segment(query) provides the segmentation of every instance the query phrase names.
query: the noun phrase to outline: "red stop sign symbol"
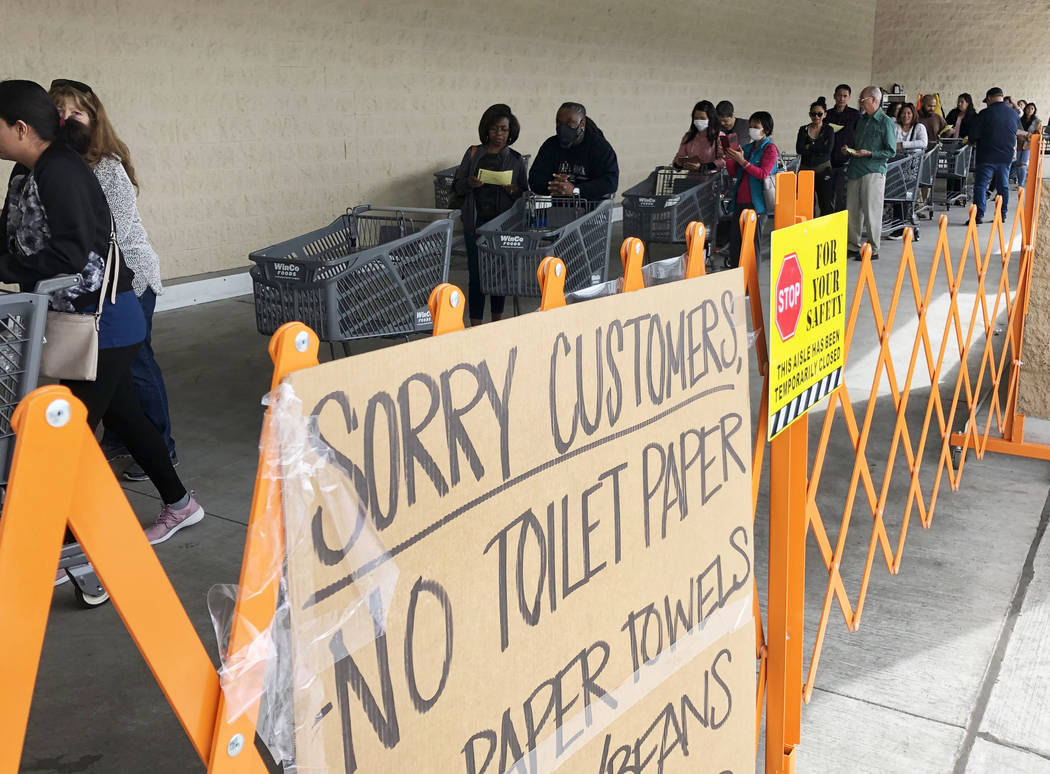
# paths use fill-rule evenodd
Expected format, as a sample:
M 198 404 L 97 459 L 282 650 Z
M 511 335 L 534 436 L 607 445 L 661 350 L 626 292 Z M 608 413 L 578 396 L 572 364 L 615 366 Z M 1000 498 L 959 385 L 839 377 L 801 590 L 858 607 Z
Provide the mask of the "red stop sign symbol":
M 785 256 L 775 286 L 775 323 L 782 341 L 786 341 L 792 338 L 795 334 L 802 307 L 802 273 L 796 252 Z

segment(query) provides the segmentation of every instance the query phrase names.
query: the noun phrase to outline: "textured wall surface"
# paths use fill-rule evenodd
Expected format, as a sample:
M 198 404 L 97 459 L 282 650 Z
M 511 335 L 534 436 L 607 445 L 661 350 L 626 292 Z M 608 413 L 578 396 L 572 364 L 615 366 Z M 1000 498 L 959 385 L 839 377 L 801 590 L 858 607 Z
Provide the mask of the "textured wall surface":
M 731 99 L 745 117 L 754 110 L 768 109 L 776 119 L 775 139 L 790 149 L 811 100 L 844 80 L 858 86 L 870 78 L 875 20 L 874 5 L 861 0 L 730 3 L 697 0 L 655 4 L 621 0 L 527 0 L 520 3 L 327 1 L 180 2 L 95 0 L 52 2 L 5 1 L 0 76 L 30 78 L 47 84 L 54 77 L 78 78 L 95 86 L 132 153 L 141 178 L 140 204 L 144 222 L 162 258 L 165 278 L 246 265 L 249 251 L 324 225 L 350 205 L 364 203 L 432 204 L 432 172 L 458 162 L 485 107 L 500 100 L 511 104 L 523 124 L 518 150 L 532 154 L 553 130 L 555 108 L 567 98 L 583 102 L 620 154 L 622 190 L 642 179 L 655 164 L 670 162 L 696 99 Z M 836 30 L 836 46 L 813 45 L 831 29 Z
M 1031 299 L 1025 330 L 1023 349 L 1024 364 L 1019 383 L 1018 404 L 1020 413 L 1043 419 L 1050 419 L 1050 259 L 1050 182 L 1044 180 L 1042 190 L 1042 205 L 1035 246 L 1032 278 Z
M 874 81 L 880 85 L 901 84 L 909 95 L 939 92 L 949 108 L 954 106 L 959 93 L 969 92 L 979 108 L 988 87 L 1001 86 L 1007 95 L 1036 102 L 1044 119 L 1050 110 L 1050 8 L 1048 0 L 992 2 L 984 0 L 878 0 L 872 73 Z

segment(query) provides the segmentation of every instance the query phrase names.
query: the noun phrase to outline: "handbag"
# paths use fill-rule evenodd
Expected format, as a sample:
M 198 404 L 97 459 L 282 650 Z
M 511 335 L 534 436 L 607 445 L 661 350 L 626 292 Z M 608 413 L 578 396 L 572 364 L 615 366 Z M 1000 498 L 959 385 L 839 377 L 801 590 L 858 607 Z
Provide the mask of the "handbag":
M 461 209 L 462 203 L 462 198 L 457 192 L 455 188 L 455 177 L 447 199 L 447 209 L 453 210 L 457 209 Z M 480 147 L 478 144 L 471 147 L 470 160 L 468 164 L 468 173 L 475 157 Z
M 111 273 L 110 303 L 116 303 L 120 256 L 115 234 L 115 226 L 111 217 L 111 230 L 108 250 L 104 266 L 97 310 L 94 314 L 88 314 L 48 311 L 45 326 L 44 342 L 41 355 L 40 372 L 45 377 L 64 380 L 95 381 L 97 374 L 99 343 L 98 339 L 101 317 Z

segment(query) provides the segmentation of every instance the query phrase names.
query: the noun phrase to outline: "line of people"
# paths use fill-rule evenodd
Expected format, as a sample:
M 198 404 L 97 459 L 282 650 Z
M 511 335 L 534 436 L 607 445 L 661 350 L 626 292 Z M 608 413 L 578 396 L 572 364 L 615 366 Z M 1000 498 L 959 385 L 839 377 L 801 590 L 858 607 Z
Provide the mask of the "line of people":
M 124 477 L 134 480 L 151 480 L 164 502 L 154 523 L 144 531 L 151 544 L 163 542 L 181 529 L 202 521 L 205 511 L 179 478 L 164 383 L 151 346 L 152 318 L 158 292 L 162 292 L 158 258 L 147 238 L 136 204 L 137 179 L 128 148 L 117 135 L 98 96 L 88 84 L 60 78 L 52 83 L 50 92 L 31 80 L 0 81 L 0 159 L 14 162 L 0 219 L 0 281 L 31 291 L 38 282 L 60 275 L 75 275 L 77 284 L 51 294 L 49 309 L 93 315 L 102 303 L 98 334 L 98 366 L 95 380 L 61 380 L 87 408 L 90 427 L 105 426 L 107 458 L 130 456 L 135 461 Z M 116 298 L 100 298 L 105 274 L 117 276 Z M 107 272 L 106 261 L 112 234 L 117 242 L 119 266 Z M 56 586 L 69 578 L 61 570 L 56 575 Z

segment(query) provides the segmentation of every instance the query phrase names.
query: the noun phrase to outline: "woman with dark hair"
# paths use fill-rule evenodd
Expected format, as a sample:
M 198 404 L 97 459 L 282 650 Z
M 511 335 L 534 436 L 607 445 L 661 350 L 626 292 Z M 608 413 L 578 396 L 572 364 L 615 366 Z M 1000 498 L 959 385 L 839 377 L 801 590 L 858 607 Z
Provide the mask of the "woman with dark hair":
M 137 180 L 128 147 L 118 136 L 99 97 L 91 87 L 78 81 L 61 79 L 53 81 L 49 93 L 58 108 L 60 119 L 66 123 L 75 122 L 71 129 L 79 128 L 77 147 L 99 180 L 115 222 L 117 241 L 126 264 L 133 272 L 133 288 L 142 308 L 146 327 L 145 338 L 131 366 L 132 375 L 144 412 L 161 434 L 174 465 L 179 465 L 172 436 L 167 396 L 162 373 L 155 359 L 151 341 L 152 323 L 157 297 L 162 291 L 159 261 L 142 224 L 137 205 Z M 103 435 L 102 448 L 110 461 L 131 455 L 108 427 Z M 139 464 L 133 463 L 124 473 L 124 479 L 144 482 L 148 477 Z
M 946 126 L 942 133 L 942 137 L 957 139 L 967 139 L 975 127 L 978 114 L 973 104 L 973 97 L 968 93 L 961 93 L 957 99 L 957 107 L 952 109 L 946 117 Z M 946 180 L 946 192 L 950 202 L 962 192 L 962 180 L 953 177 Z
M 489 107 L 482 115 L 478 129 L 480 144 L 468 148 L 454 176 L 453 186 L 460 198 L 465 244 L 468 260 L 468 304 L 471 325 L 479 325 L 484 321 L 485 295 L 481 292 L 480 271 L 476 232 L 478 227 L 509 209 L 522 196 L 527 184 L 525 162 L 521 154 L 510 148 L 520 134 L 520 123 L 506 104 L 497 104 Z M 505 296 L 490 296 L 490 313 L 492 321 L 501 320 L 505 303 Z
M 1031 138 L 1040 134 L 1042 130 L 1042 122 L 1037 115 L 1037 105 L 1033 102 L 1026 102 L 1022 110 L 1020 121 L 1020 127 L 1018 131 L 1017 156 L 1014 166 L 1017 181 L 1019 186 L 1024 186 L 1026 182 L 1030 155 Z
M 0 281 L 16 283 L 30 290 L 37 282 L 60 275 L 76 275 L 77 284 L 51 294 L 49 308 L 66 313 L 94 314 L 102 302 L 97 369 L 95 381 L 62 380 L 87 409 L 89 426 L 94 429 L 102 419 L 118 435 L 158 489 L 164 504 L 155 523 L 145 531 L 150 543 L 161 543 L 182 528 L 200 522 L 205 513 L 191 492 L 187 491 L 176 473 L 161 435 L 143 412 L 131 373 L 131 365 L 145 336 L 145 321 L 132 287 L 132 273 L 120 258 L 118 267 L 106 266 L 113 221 L 102 188 L 86 162 L 69 144 L 80 127 L 70 121 L 60 128 L 58 112 L 47 92 L 35 82 L 14 80 L 0 82 L 0 158 L 15 162 L 0 220 Z M 108 271 L 115 277 L 116 292 L 102 297 L 103 277 Z
M 946 117 L 946 128 L 942 133 L 945 137 L 967 139 L 973 128 L 978 115 L 973 103 L 973 97 L 968 93 L 963 93 L 958 96 L 957 107 L 952 109 Z
M 692 111 L 690 128 L 682 138 L 678 151 L 672 162 L 673 167 L 688 170 L 692 172 L 711 171 L 725 167 L 725 155 L 718 140 L 719 125 L 714 119 L 715 112 L 713 104 L 705 99 L 697 102 Z
M 831 155 L 835 140 L 835 133 L 831 126 L 826 123 L 827 107 L 825 97 L 819 97 L 809 108 L 810 123 L 799 128 L 796 143 L 796 152 L 799 156 L 801 170 L 814 170 L 815 197 L 820 216 L 830 214 L 834 211 L 833 198 L 833 183 L 831 166 Z
M 595 122 L 588 116 L 584 106 L 576 102 L 564 102 L 556 112 L 556 133 L 541 145 L 528 176 L 530 189 L 535 193 L 561 197 L 577 196 L 589 200 L 599 200 L 614 194 L 618 185 L 619 171 L 616 153 Z
M 779 150 L 770 138 L 774 127 L 772 115 L 764 110 L 751 114 L 749 121 L 749 136 L 751 141 L 741 149 L 730 146 L 727 150 L 727 173 L 736 180 L 735 208 L 733 214 L 733 230 L 731 234 L 731 251 L 725 262 L 725 268 L 736 268 L 739 264 L 742 236 L 739 223 L 740 213 L 751 208 L 760 216 L 755 236 L 756 242 L 756 261 L 761 257 L 762 225 L 768 212 L 765 204 L 764 181 L 775 173 Z

